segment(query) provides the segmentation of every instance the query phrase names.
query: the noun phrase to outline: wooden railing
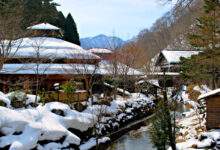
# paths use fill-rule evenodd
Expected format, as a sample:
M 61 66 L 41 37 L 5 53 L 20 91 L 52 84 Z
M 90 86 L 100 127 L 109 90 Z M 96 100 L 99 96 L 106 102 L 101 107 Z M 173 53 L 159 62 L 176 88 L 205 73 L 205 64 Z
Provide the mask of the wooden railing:
M 80 102 L 87 101 L 88 99 L 88 92 L 85 90 L 77 90 L 76 92 L 69 94 L 65 93 L 61 91 L 57 92 L 59 91 L 50 91 L 45 94 L 45 101 L 47 102 L 56 101 L 66 103 L 71 103 Z

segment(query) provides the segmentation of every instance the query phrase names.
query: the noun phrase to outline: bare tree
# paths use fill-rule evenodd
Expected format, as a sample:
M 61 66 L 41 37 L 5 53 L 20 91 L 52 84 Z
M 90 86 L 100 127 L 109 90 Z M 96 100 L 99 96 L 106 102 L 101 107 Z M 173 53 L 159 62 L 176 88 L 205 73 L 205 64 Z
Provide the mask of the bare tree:
M 31 38 L 27 38 L 24 40 L 27 40 L 25 44 L 29 45 L 29 50 L 28 48 L 29 53 L 28 56 L 23 56 L 25 57 L 29 57 L 28 59 L 28 63 L 25 63 L 23 66 L 24 71 L 25 69 L 29 70 L 34 73 L 34 79 L 32 84 L 35 85 L 35 89 L 34 89 L 36 97 L 35 98 L 35 103 L 37 103 L 37 96 L 39 93 L 41 84 L 45 79 L 45 77 L 41 77 L 45 75 L 51 66 L 51 63 L 53 63 L 53 60 L 56 59 L 56 53 L 49 53 L 46 47 L 44 47 L 45 42 L 47 37 L 35 37 Z M 25 47 L 22 51 L 25 55 L 25 50 L 26 50 Z M 18 52 L 20 52 L 19 50 Z
M 94 132 L 96 140 L 96 150 L 99 150 L 99 138 L 101 138 L 101 132 L 100 134 L 101 128 L 101 124 L 104 116 L 108 113 L 107 108 L 107 106 L 105 105 L 93 105 L 95 106 L 91 106 L 91 113 L 92 113 L 94 117 L 93 116 L 94 128 Z
M 9 58 L 13 57 L 18 50 L 22 42 L 22 39 L 18 39 L 22 37 L 26 34 L 25 32 L 21 27 L 21 25 L 23 17 L 23 8 L 22 1 L 20 0 L 13 0 L 8 2 L 5 1 L 0 3 L 0 10 L 1 8 L 0 15 L 0 68 L 2 68 L 4 63 L 8 61 Z
M 73 63 L 69 62 L 68 64 L 70 68 L 71 69 L 63 69 L 70 75 L 77 75 L 81 76 L 79 77 L 85 80 L 86 91 L 87 90 L 89 94 L 89 99 L 90 97 L 93 104 L 93 91 L 92 89 L 94 85 L 96 82 L 96 77 L 98 70 L 99 65 L 98 62 L 95 62 L 99 59 L 98 58 L 94 59 L 94 58 L 91 57 L 96 57 L 96 56 L 92 54 L 90 55 L 86 55 L 82 53 L 80 54 L 71 54 L 69 55 L 73 58 L 76 58 L 81 59 L 81 63 Z M 93 63 L 90 62 L 92 58 L 93 59 Z M 72 77 L 73 79 L 75 78 L 73 77 Z
M 135 82 L 135 81 L 139 80 L 140 76 L 143 75 L 142 72 L 135 69 L 133 68 L 138 67 L 138 59 L 142 59 L 142 51 L 139 50 L 137 46 L 133 43 L 130 43 L 125 46 L 121 48 L 117 54 L 118 56 L 118 70 L 121 80 L 122 78 L 123 88 L 123 93 L 125 97 L 125 91 L 128 87 L 127 88 L 128 84 L 132 83 L 134 84 L 130 85 L 129 86 L 133 87 Z M 130 81 L 132 82 L 129 82 Z

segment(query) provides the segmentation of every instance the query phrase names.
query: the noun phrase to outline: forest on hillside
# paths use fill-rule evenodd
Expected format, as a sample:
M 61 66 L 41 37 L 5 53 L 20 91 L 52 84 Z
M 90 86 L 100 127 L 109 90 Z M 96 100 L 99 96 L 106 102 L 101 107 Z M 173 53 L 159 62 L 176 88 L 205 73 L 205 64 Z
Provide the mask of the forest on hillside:
M 147 64 L 157 53 L 166 48 L 171 49 L 188 50 L 192 49 L 192 48 L 187 40 L 187 34 L 192 30 L 196 20 L 196 18 L 202 15 L 203 0 L 179 0 L 175 6 L 170 11 L 166 13 L 160 18 L 156 21 L 150 29 L 146 29 L 142 30 L 136 38 L 131 42 L 125 46 L 126 51 L 131 51 L 129 52 L 133 54 L 138 56 L 136 60 L 136 67 L 140 67 Z M 169 0 L 163 0 L 163 2 L 166 6 L 166 2 L 169 2 Z M 141 57 L 142 59 L 138 58 Z

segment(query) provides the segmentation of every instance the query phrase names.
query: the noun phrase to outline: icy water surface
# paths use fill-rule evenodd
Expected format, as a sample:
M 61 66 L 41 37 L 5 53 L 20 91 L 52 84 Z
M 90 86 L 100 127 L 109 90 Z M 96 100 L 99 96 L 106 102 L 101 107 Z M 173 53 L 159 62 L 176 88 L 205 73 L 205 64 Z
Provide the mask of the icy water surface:
M 114 142 L 112 144 L 108 149 L 109 150 L 154 150 L 153 146 L 150 140 L 149 135 L 148 127 L 142 127 L 141 129 L 132 131 L 124 135 L 120 138 Z

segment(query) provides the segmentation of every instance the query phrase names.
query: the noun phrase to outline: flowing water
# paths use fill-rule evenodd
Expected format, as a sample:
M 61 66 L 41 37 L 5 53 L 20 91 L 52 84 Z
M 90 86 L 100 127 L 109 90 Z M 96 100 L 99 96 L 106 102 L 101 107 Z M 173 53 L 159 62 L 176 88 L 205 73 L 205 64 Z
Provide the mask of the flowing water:
M 153 146 L 150 140 L 149 135 L 148 127 L 143 127 L 137 130 L 130 131 L 130 132 L 124 135 L 116 141 L 112 143 L 112 145 L 107 149 L 110 150 L 154 150 Z
M 149 128 L 148 126 L 144 126 L 137 130 L 130 131 L 130 132 L 124 135 L 120 138 L 111 144 L 111 146 L 106 150 L 155 150 L 157 149 L 153 148 L 153 144 L 151 142 L 149 135 Z M 181 116 L 182 112 L 188 111 L 188 107 L 187 109 L 184 105 L 178 105 L 177 111 L 176 113 L 177 116 Z M 150 121 L 149 120 L 145 123 L 149 124 Z

